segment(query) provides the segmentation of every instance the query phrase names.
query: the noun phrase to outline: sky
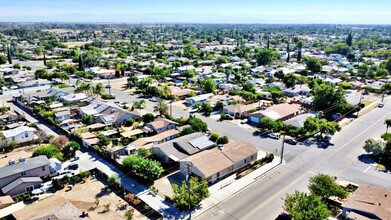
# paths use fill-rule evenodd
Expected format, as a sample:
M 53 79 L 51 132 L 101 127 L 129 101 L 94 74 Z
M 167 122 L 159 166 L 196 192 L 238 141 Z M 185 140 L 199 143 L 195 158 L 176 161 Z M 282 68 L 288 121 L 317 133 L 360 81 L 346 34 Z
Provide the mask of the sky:
M 385 0 L 262 0 L 0 0 L 0 22 L 7 22 L 14 21 L 18 22 L 37 21 L 92 22 L 163 22 L 222 23 L 326 23 L 355 24 L 391 24 L 391 0 Z

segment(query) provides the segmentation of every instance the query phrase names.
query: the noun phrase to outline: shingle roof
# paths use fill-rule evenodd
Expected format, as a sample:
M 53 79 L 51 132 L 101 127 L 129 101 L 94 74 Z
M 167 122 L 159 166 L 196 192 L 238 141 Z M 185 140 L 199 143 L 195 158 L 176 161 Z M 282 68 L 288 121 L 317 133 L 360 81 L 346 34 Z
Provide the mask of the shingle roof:
M 169 125 L 169 124 L 173 124 L 177 125 L 177 123 L 167 119 L 163 118 L 158 118 L 156 119 L 152 122 L 151 122 L 146 125 L 150 125 L 154 130 L 155 128 L 155 130 L 163 128 Z
M 50 164 L 49 160 L 46 156 L 42 155 L 43 156 L 39 156 L 28 159 L 27 158 L 25 162 L 18 163 L 0 168 L 0 179 L 5 177 L 20 173 L 26 171 L 30 170 L 43 166 L 48 165 Z
M 159 142 L 165 139 L 174 135 L 176 135 L 180 132 L 179 131 L 175 129 L 170 129 L 172 130 L 165 131 L 163 132 L 150 137 L 142 138 L 140 138 L 130 144 L 137 146 L 138 147 L 142 147 L 150 143 L 157 142 Z
M 281 104 L 275 105 L 270 107 L 265 110 L 258 111 L 251 114 L 249 115 L 257 115 L 259 114 L 269 118 L 273 120 L 279 120 L 290 115 L 300 111 L 300 105 L 298 104 L 293 104 L 283 103 L 285 104 Z
M 39 177 L 20 177 L 7 185 L 1 189 L 4 194 L 8 193 L 10 191 L 20 185 L 24 183 L 34 183 L 38 182 L 41 183 L 42 181 L 43 180 Z

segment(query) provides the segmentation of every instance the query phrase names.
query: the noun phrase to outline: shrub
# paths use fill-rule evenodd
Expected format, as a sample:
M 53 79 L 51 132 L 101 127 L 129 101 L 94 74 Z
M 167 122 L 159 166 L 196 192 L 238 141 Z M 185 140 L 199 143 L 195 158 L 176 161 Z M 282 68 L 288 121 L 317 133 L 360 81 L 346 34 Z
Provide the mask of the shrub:
M 210 140 L 214 142 L 215 142 L 219 139 L 220 135 L 218 133 L 214 132 L 212 132 L 210 136 Z
M 53 179 L 52 181 L 53 189 L 56 190 L 60 190 L 64 188 L 64 185 L 60 179 Z
M 59 149 L 55 146 L 51 144 L 47 145 L 44 145 L 39 147 L 34 151 L 32 156 L 34 157 L 42 155 L 46 155 L 48 158 L 52 158 L 61 155 L 61 153 Z
M 70 178 L 68 175 L 65 175 L 61 180 L 61 182 L 65 184 L 69 184 L 71 179 Z
M 227 136 L 221 136 L 223 137 L 219 137 L 217 141 L 217 144 L 226 144 L 230 141 L 229 140 Z

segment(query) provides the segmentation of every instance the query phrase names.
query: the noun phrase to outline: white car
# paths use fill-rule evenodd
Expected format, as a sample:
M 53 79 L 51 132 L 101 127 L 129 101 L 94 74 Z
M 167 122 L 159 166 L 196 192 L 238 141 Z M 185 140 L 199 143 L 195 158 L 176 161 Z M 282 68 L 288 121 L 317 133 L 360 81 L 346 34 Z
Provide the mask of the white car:
M 248 121 L 248 119 L 243 119 L 242 121 L 241 119 L 241 124 L 246 124 Z

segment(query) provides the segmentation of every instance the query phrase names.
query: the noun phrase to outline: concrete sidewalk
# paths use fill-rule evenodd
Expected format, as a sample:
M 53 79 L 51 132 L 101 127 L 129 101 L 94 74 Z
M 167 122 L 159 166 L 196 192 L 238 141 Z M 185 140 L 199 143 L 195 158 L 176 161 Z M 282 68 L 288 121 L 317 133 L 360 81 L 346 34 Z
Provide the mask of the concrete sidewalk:
M 1 209 L 0 210 L 0 218 L 6 217 L 7 216 L 11 214 L 24 208 L 25 206 L 25 205 L 22 200 L 22 202 L 19 202 L 5 208 Z
M 202 201 L 200 205 L 201 208 L 196 210 L 192 213 L 192 216 L 196 217 L 200 215 L 216 205 L 228 199 L 241 191 L 269 173 L 277 169 L 286 163 L 284 160 L 282 164 L 280 164 L 280 157 L 275 156 L 273 161 L 263 166 L 241 178 L 237 180 L 235 180 L 236 175 L 232 175 L 229 177 L 215 184 L 209 188 L 210 196 Z
M 81 153 L 79 150 L 76 155 L 79 156 L 79 160 L 75 161 L 79 164 L 80 170 L 88 170 L 96 168 L 110 177 L 110 176 L 114 174 L 118 174 L 121 180 L 121 185 L 129 191 L 136 195 L 153 209 L 158 212 L 162 215 L 164 219 L 186 219 L 187 214 L 178 210 L 174 205 L 166 201 L 161 197 L 152 193 L 147 187 L 139 183 L 131 178 L 114 166 L 105 160 L 93 153 L 89 152 Z

